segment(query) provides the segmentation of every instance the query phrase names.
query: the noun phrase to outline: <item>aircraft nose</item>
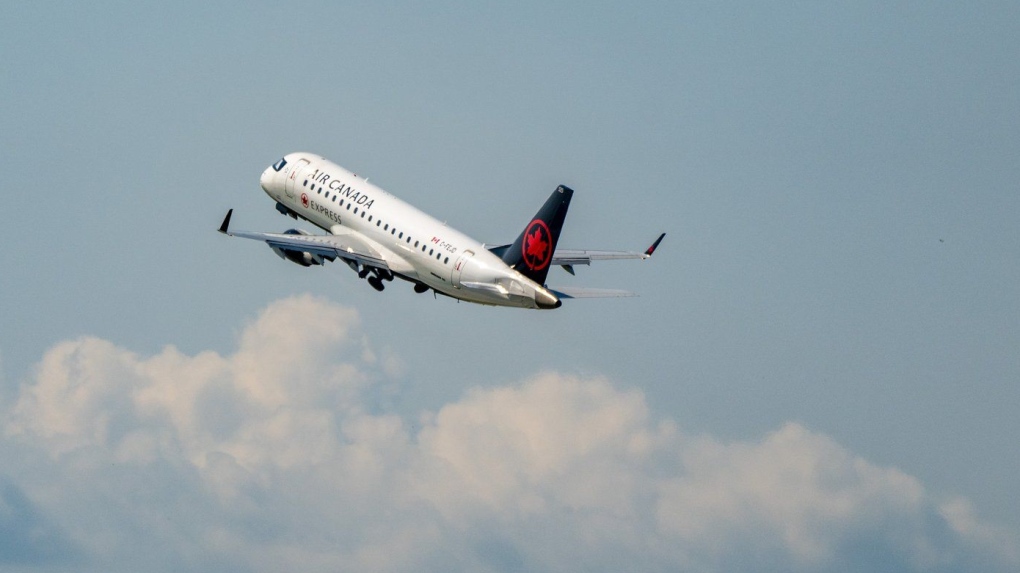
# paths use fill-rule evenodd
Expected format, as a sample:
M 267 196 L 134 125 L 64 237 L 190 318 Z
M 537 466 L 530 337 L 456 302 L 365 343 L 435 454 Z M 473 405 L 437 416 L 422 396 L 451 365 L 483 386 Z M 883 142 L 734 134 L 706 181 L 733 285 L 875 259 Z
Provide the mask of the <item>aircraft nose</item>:
M 260 178 L 260 184 L 263 190 L 267 193 L 271 193 L 271 187 L 274 181 L 274 176 L 277 173 L 269 166 L 262 174 Z

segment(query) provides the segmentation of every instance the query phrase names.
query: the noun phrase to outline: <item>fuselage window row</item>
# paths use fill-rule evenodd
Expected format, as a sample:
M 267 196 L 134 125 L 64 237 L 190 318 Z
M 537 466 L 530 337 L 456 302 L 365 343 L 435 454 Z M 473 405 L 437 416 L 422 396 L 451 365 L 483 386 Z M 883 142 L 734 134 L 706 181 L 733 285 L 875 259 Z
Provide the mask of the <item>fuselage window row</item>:
M 338 199 L 338 195 L 332 195 L 321 186 L 317 186 L 312 182 L 310 189 L 330 200 L 342 207 L 346 206 L 347 210 L 351 211 L 351 204 L 346 202 L 342 199 Z M 376 227 L 381 227 L 384 231 L 388 231 L 399 239 L 404 239 L 404 232 L 398 232 L 397 227 L 391 227 L 387 222 L 384 226 L 382 219 L 375 219 L 371 214 L 368 218 L 368 222 L 376 221 Z M 423 253 L 427 251 L 429 256 L 435 255 L 437 261 L 441 261 L 445 265 L 449 265 L 449 257 L 443 257 L 442 252 L 438 253 L 433 249 L 427 249 L 427 245 L 418 241 L 414 241 L 414 248 L 421 247 Z M 309 187 L 309 180 L 303 180 L 303 187 Z M 412 238 L 409 234 L 406 238 L 407 244 L 411 244 Z M 366 212 L 360 210 L 360 217 L 365 218 Z M 354 208 L 354 214 L 359 214 L 359 208 Z

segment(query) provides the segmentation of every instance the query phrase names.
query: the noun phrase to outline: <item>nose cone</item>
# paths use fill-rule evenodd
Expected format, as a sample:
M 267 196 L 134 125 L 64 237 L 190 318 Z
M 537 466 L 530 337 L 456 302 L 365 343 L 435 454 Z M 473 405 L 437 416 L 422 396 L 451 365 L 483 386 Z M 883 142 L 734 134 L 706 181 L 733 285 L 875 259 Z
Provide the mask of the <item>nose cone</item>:
M 266 193 L 271 195 L 273 186 L 277 172 L 272 169 L 272 167 L 268 167 L 262 174 L 260 178 L 260 184 L 262 188 Z

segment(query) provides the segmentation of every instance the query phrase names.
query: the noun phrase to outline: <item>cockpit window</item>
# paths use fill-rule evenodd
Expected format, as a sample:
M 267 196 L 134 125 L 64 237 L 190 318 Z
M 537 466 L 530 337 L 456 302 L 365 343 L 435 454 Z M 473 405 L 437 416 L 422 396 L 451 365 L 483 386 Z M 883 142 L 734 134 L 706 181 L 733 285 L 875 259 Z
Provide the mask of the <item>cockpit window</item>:
M 279 172 L 287 163 L 286 159 L 282 158 L 279 161 L 272 165 L 274 171 Z

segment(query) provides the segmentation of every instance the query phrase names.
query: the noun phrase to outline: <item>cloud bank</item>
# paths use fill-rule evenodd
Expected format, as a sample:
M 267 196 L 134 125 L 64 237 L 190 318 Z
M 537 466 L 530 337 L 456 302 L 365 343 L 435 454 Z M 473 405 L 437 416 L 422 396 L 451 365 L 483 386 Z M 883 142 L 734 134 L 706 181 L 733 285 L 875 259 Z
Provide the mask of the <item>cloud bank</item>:
M 357 313 L 319 298 L 303 296 L 275 302 L 242 330 L 236 352 L 225 356 L 210 351 L 188 357 L 170 346 L 155 356 L 140 356 L 105 340 L 86 338 L 60 343 L 47 352 L 17 395 L 3 405 L 0 480 L 0 569 L 44 571 L 461 571 L 1008 571 L 1020 566 L 1017 536 L 979 520 L 964 500 L 934 500 L 915 477 L 862 460 L 828 438 L 792 422 L 755 442 L 729 442 L 681 433 L 674 421 L 654 418 L 641 392 L 623 389 L 604 379 L 543 372 L 507 387 L 479 386 L 438 410 L 411 421 L 375 408 L 372 395 L 394 370 L 361 335 Z

